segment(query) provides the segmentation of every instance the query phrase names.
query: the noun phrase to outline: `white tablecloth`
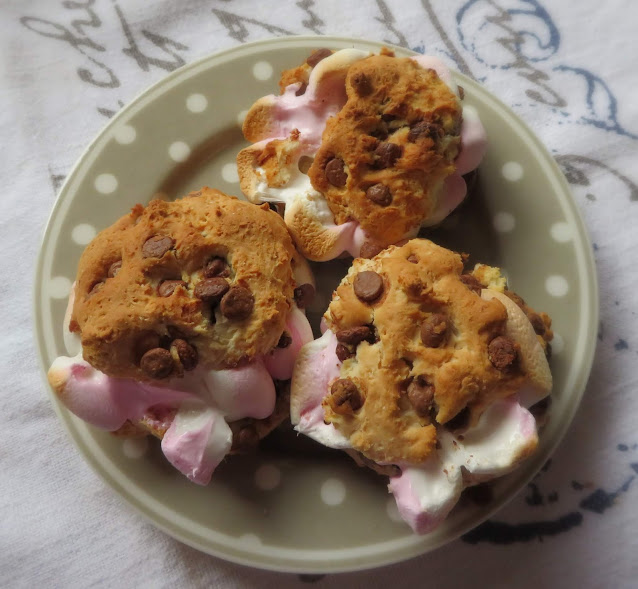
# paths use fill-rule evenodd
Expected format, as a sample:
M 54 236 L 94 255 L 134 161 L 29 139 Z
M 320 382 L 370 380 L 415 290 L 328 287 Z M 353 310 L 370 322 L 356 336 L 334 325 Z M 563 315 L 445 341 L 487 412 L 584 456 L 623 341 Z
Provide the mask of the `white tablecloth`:
M 632 94 L 638 87 L 638 6 L 631 1 L 463 0 L 300 0 L 296 2 L 91 0 L 4 0 L 0 5 L 0 129 L 4 146 L 0 160 L 3 189 L 0 240 L 0 315 L 3 319 L 0 371 L 3 393 L 0 438 L 0 585 L 10 587 L 167 586 L 236 587 L 340 587 L 426 586 L 431 587 L 635 587 L 638 583 L 638 427 L 638 318 L 636 314 L 638 223 L 638 102 Z M 355 36 L 393 43 L 441 56 L 457 69 L 473 77 L 517 111 L 549 147 L 565 170 L 594 242 L 601 289 L 601 321 L 595 365 L 585 398 L 571 429 L 547 469 L 528 489 L 479 530 L 429 555 L 398 565 L 364 573 L 307 577 L 264 572 L 233 565 L 195 551 L 164 535 L 131 511 L 86 465 L 57 422 L 43 385 L 32 340 L 32 278 L 40 237 L 60 184 L 82 151 L 114 112 L 169 71 L 219 49 L 262 38 L 287 34 L 326 34 Z

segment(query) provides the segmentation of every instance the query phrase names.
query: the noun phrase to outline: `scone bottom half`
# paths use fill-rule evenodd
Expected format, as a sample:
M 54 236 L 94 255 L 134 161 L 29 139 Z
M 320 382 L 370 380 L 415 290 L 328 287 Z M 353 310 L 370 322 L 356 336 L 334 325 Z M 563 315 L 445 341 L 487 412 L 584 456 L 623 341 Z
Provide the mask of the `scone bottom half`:
M 355 49 L 332 50 L 324 49 L 315 51 L 301 66 L 283 72 L 280 83 L 282 94 L 266 96 L 257 101 L 249 111 L 243 125 L 244 136 L 253 144 L 240 152 L 237 159 L 241 189 L 252 202 L 276 202 L 285 205 L 284 218 L 301 253 L 311 260 L 326 261 L 348 251 L 353 257 L 371 257 L 387 246 L 414 237 L 422 226 L 437 225 L 462 202 L 468 189 L 463 177 L 476 170 L 486 150 L 486 135 L 474 109 L 463 109 L 463 91 L 455 83 L 451 73 L 440 60 L 427 56 L 399 58 L 386 49 L 379 56 Z
M 508 287 L 498 268 L 477 264 L 472 271 L 464 270 L 465 257 L 422 239 L 414 239 L 400 247 L 393 245 L 371 259 L 357 258 L 335 292 L 326 314 L 323 337 L 302 347 L 296 362 L 291 388 L 291 418 L 296 430 L 325 445 L 347 451 L 356 461 L 390 477 L 389 489 L 395 496 L 400 513 L 416 533 L 427 533 L 440 524 L 458 500 L 464 488 L 508 473 L 535 450 L 551 392 L 552 378 L 547 359 L 553 335 L 549 316 L 536 312 Z
M 225 454 L 249 450 L 289 415 L 289 385 L 295 358 L 302 345 L 312 340 L 312 331 L 303 310 L 315 293 L 314 279 L 306 261 L 297 252 L 281 218 L 266 205 L 259 207 L 206 187 L 174 202 L 152 200 L 145 208 L 141 205 L 98 234 L 81 257 L 63 325 L 66 345 L 82 348 L 78 356 L 56 358 L 48 373 L 49 382 L 65 406 L 88 423 L 124 436 L 153 434 L 162 440 L 162 448 L 169 461 L 195 483 L 206 484 Z

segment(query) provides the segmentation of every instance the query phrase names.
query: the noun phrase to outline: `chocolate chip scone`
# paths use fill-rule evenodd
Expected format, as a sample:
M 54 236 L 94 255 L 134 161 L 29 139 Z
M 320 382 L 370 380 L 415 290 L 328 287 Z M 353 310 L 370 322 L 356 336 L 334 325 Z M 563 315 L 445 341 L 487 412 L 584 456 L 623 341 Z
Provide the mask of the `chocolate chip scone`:
M 303 310 L 314 293 L 313 279 L 305 260 L 295 251 L 282 219 L 269 209 L 244 202 L 205 187 L 175 202 L 153 201 L 146 207 L 139 205 L 92 241 L 82 256 L 64 322 L 66 345 L 81 348 L 77 357 L 57 357 L 48 373 L 49 382 L 65 406 L 78 416 L 96 426 L 123 436 L 151 434 L 162 440 L 162 450 L 171 463 L 193 481 L 205 485 L 224 456 L 250 449 L 289 415 L 289 383 L 296 354 L 303 344 L 312 340 L 312 332 Z
M 430 57 L 397 58 L 387 50 L 376 56 L 353 48 L 334 52 L 327 49 L 315 51 L 302 66 L 283 72 L 281 80 L 282 94 L 267 96 L 257 101 L 250 110 L 243 125 L 244 136 L 254 144 L 241 151 L 237 159 L 242 191 L 254 202 L 279 202 L 285 204 L 285 220 L 301 252 L 312 260 L 328 260 L 346 250 L 354 256 L 370 257 L 386 246 L 414 236 L 420 227 L 438 223 L 463 200 L 467 189 L 462 175 L 476 169 L 485 150 L 486 141 L 482 125 L 471 109 L 464 113 L 458 89 L 449 71 L 440 61 Z
M 505 473 L 531 453 L 537 445 L 535 418 L 525 409 L 544 399 L 551 391 L 551 373 L 545 356 L 552 336 L 549 316 L 536 313 L 517 296 L 509 291 L 498 269 L 478 264 L 472 272 L 464 273 L 464 257 L 425 240 L 416 239 L 399 248 L 393 246 L 369 260 L 357 259 L 335 292 L 325 318 L 328 329 L 322 338 L 302 348 L 293 375 L 291 416 L 298 429 L 325 444 L 361 454 L 360 460 L 391 476 L 391 486 L 405 519 L 418 531 L 426 531 L 441 520 L 456 501 L 464 485 Z M 420 504 L 407 490 L 425 471 L 446 479 L 450 494 L 444 507 L 428 504 L 427 488 Z M 485 453 L 478 442 L 492 443 L 490 439 L 505 445 Z
M 350 66 L 345 82 L 348 100 L 339 113 L 327 121 L 320 147 L 308 172 L 313 187 L 324 195 L 338 225 L 355 218 L 371 240 L 384 246 L 395 243 L 418 229 L 423 221 L 433 215 L 444 180 L 455 171 L 454 161 L 459 153 L 462 110 L 459 99 L 433 69 L 422 68 L 414 59 L 377 55 L 362 60 Z
M 154 200 L 146 207 L 137 207 L 111 227 L 101 232 L 86 249 L 79 263 L 75 302 L 71 320 L 73 329 L 81 334 L 84 357 L 95 368 L 111 376 L 145 379 L 166 378 L 182 370 L 188 370 L 198 363 L 213 369 L 229 368 L 266 353 L 275 347 L 283 332 L 294 294 L 293 263 L 296 253 L 284 224 L 276 213 L 226 196 L 215 190 L 204 188 L 190 198 L 169 202 Z

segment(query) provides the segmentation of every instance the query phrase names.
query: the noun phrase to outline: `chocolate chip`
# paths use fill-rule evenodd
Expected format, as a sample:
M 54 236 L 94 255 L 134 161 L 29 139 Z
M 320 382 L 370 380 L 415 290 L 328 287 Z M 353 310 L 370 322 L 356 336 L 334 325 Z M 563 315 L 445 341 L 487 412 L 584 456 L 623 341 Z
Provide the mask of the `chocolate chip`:
M 122 267 L 122 260 L 119 260 L 110 265 L 107 274 L 108 278 L 114 278 Z
M 358 72 L 352 76 L 350 82 L 355 91 L 359 96 L 364 97 L 370 94 L 374 90 L 370 81 L 367 75 L 362 72 Z
M 469 424 L 471 414 L 469 407 L 465 407 L 451 419 L 446 422 L 445 426 L 449 431 L 453 431 L 465 429 Z
M 481 291 L 484 287 L 473 275 L 469 274 L 464 274 L 459 277 L 461 282 L 471 290 L 480 296 Z
M 392 201 L 392 195 L 390 189 L 386 186 L 380 183 L 378 183 L 369 187 L 366 192 L 366 197 L 376 204 L 383 206 L 388 206 Z
M 418 261 L 418 257 L 414 254 L 410 254 L 407 258 L 407 261 L 414 264 L 417 264 L 419 260 Z
M 378 254 L 384 249 L 382 245 L 376 243 L 371 241 L 365 241 L 361 247 L 359 255 L 360 258 L 370 259 L 374 257 Z
M 345 345 L 341 343 L 338 343 L 335 351 L 338 359 L 342 362 L 356 355 L 353 351 L 352 351 Z
M 195 286 L 194 292 L 194 296 L 210 304 L 217 304 L 228 291 L 230 287 L 228 281 L 221 277 L 216 277 L 214 278 L 208 278 L 201 281 Z
M 308 283 L 304 283 L 294 289 L 294 298 L 297 305 L 301 310 L 305 308 L 312 303 L 315 295 L 315 289 L 312 284 Z
M 299 158 L 298 164 L 298 168 L 300 172 L 307 175 L 309 170 L 312 165 L 314 158 L 310 156 L 304 155 Z
M 355 295 L 361 300 L 368 303 L 373 302 L 379 298 L 383 291 L 383 280 L 380 275 L 373 271 L 362 271 L 357 274 L 353 282 L 353 287 Z
M 441 313 L 433 313 L 425 319 L 425 320 L 421 325 L 421 340 L 426 347 L 437 348 L 443 343 L 446 337 L 449 324 L 447 317 Z
M 363 404 L 363 399 L 355 383 L 349 379 L 338 379 L 333 384 L 331 388 L 332 402 L 332 406 L 335 413 L 342 414 L 347 414 L 360 409 Z
M 241 286 L 233 286 L 223 297 L 221 301 L 221 311 L 224 316 L 231 320 L 244 320 L 250 316 L 254 307 L 254 297 L 250 290 Z
M 461 86 L 459 85 L 457 86 L 460 99 L 463 100 L 465 96 L 464 88 Z
M 164 297 L 168 297 L 172 295 L 178 286 L 186 287 L 186 283 L 181 280 L 164 280 L 159 284 L 158 291 L 159 296 Z
M 284 331 L 280 337 L 276 347 L 279 348 L 283 348 L 281 349 L 287 348 L 291 345 L 293 340 L 291 336 L 288 332 Z
M 329 183 L 336 187 L 344 187 L 347 181 L 347 174 L 344 168 L 344 163 L 342 159 L 337 157 L 334 157 L 327 162 L 325 169 L 325 177 Z
M 544 322 L 540 315 L 536 313 L 529 313 L 528 318 L 533 327 L 536 334 L 540 335 L 544 335 L 546 331 L 546 327 Z
M 174 349 L 184 370 L 189 371 L 194 369 L 198 363 L 198 353 L 196 348 L 183 339 L 175 339 L 171 344 L 171 349 Z
M 440 125 L 427 121 L 420 121 L 413 125 L 412 125 L 408 134 L 408 142 L 414 143 L 420 139 L 430 138 L 435 142 L 443 136 L 443 130 Z
M 226 261 L 219 257 L 215 257 L 209 261 L 206 265 L 204 269 L 204 274 L 205 278 L 224 277 L 230 276 L 230 270 L 228 265 Z
M 144 258 L 160 258 L 172 248 L 174 244 L 174 240 L 168 236 L 156 235 L 146 240 L 146 241 L 142 247 L 142 254 Z
M 388 168 L 393 166 L 398 158 L 402 156 L 403 149 L 401 146 L 390 142 L 381 142 L 374 151 L 374 155 L 377 157 L 376 164 L 378 168 Z
M 514 364 L 517 359 L 519 346 L 511 338 L 504 336 L 497 336 L 488 344 L 488 358 L 494 367 L 501 371 L 505 371 Z
M 383 120 L 379 122 L 378 126 L 369 133 L 371 136 L 381 140 L 387 139 L 389 132 L 388 126 Z
M 149 377 L 157 379 L 162 379 L 167 377 L 172 373 L 174 365 L 172 355 L 168 350 L 159 347 L 148 350 L 142 357 L 140 363 L 140 367 Z
M 328 57 L 332 54 L 331 50 L 327 48 L 319 48 L 321 49 L 314 50 L 311 54 L 306 60 L 306 63 L 311 67 L 315 67 L 319 62 Z
M 424 375 L 419 375 L 411 381 L 407 388 L 407 396 L 415 411 L 420 417 L 427 417 L 432 410 L 434 397 L 434 386 L 429 383 Z
M 303 82 L 300 86 L 295 93 L 296 96 L 300 96 L 304 94 L 305 94 L 308 84 L 305 82 Z
M 248 452 L 254 450 L 257 446 L 259 442 L 259 436 L 254 426 L 250 425 L 245 425 L 233 435 L 232 445 L 232 449 L 238 452 Z
M 347 344 L 356 346 L 357 345 L 371 336 L 372 332 L 369 326 L 358 326 L 340 330 L 336 332 L 336 337 L 338 341 Z

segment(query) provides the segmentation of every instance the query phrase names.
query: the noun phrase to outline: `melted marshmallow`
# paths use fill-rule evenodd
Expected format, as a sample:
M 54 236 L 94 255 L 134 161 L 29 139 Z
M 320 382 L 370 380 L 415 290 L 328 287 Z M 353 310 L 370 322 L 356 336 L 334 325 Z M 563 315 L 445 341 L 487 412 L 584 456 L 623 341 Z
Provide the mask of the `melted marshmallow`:
M 533 404 L 547 395 L 551 389 L 551 374 L 547 381 L 545 370 L 547 363 L 539 343 L 535 348 L 530 338 L 533 327 L 516 305 L 507 306 L 508 322 L 512 327 L 508 335 L 521 344 L 522 363 L 530 372 L 530 383 L 526 383 L 519 393 L 491 404 L 480 417 L 478 423 L 464 432 L 461 438 L 437 426 L 437 437 L 441 447 L 422 465 L 401 464 L 401 475 L 390 478 L 389 489 L 394 495 L 400 514 L 416 533 L 427 533 L 440 524 L 457 502 L 464 487 L 503 475 L 510 471 L 534 450 L 538 441 L 535 419 L 524 405 Z M 325 424 L 322 401 L 330 389 L 330 384 L 339 377 L 341 364 L 336 355 L 337 338 L 331 330 L 326 330 L 321 338 L 301 347 L 292 380 L 291 418 L 296 430 L 329 447 L 341 449 L 352 449 L 348 439 L 331 424 Z M 483 298 L 502 297 L 485 288 L 482 292 Z
M 49 371 L 50 382 L 55 383 L 59 398 L 71 412 L 94 426 L 111 431 L 119 429 L 127 420 L 136 421 L 142 418 L 151 407 L 172 407 L 178 409 L 165 434 L 161 445 L 166 458 L 181 472 L 195 483 L 207 485 L 215 468 L 232 447 L 232 432 L 227 423 L 248 417 L 262 419 L 271 415 L 275 407 L 276 395 L 273 378 L 290 378 L 294 361 L 289 355 L 284 354 L 263 359 L 259 358 L 240 368 L 214 371 L 199 367 L 179 378 L 153 384 L 129 379 L 112 378 L 95 369 L 83 359 L 80 352 L 75 358 L 59 357 L 53 363 Z M 312 341 L 312 331 L 304 314 L 295 307 L 287 323 L 293 341 L 290 347 L 299 350 L 303 344 Z M 66 346 L 79 346 L 79 337 L 67 330 L 75 292 L 72 288 L 64 324 Z
M 282 202 L 286 204 L 285 218 L 288 222 L 301 211 L 305 216 L 314 220 L 317 224 L 336 236 L 334 244 L 319 261 L 331 260 L 346 251 L 356 258 L 367 236 L 355 220 L 337 226 L 324 196 L 313 187 L 308 176 L 299 170 L 299 159 L 304 156 L 313 157 L 320 145 L 322 134 L 328 119 L 338 113 L 346 102 L 345 85 L 345 67 L 371 54 L 353 49 L 344 49 L 335 53 L 321 61 L 311 72 L 307 89 L 303 95 L 295 96 L 300 84 L 293 84 L 287 87 L 281 96 L 270 95 L 261 100 L 271 106 L 273 119 L 269 137 L 253 145 L 255 149 L 263 149 L 269 141 L 276 139 L 286 139 L 295 128 L 299 131 L 299 145 L 289 169 L 291 179 L 282 187 L 270 187 L 267 182 L 265 171 L 259 167 L 255 169 L 257 180 L 255 192 L 249 197 L 257 202 Z M 436 208 L 423 225 L 428 226 L 438 224 L 462 202 L 467 192 L 466 184 L 462 176 L 478 166 L 485 152 L 487 143 L 486 134 L 474 110 L 463 108 L 463 120 L 460 133 L 461 143 L 459 153 L 455 161 L 457 171 L 444 181 Z M 434 69 L 443 82 L 458 96 L 458 90 L 450 71 L 442 61 L 430 56 L 416 56 L 412 58 L 422 67 Z M 414 237 L 418 231 L 418 227 L 403 237 L 407 239 Z
M 535 449 L 538 440 L 535 420 L 529 411 L 519 404 L 517 395 L 492 403 L 481 416 L 477 425 L 464 432 L 462 440 L 447 431 L 441 430 L 437 432 L 441 448 L 426 464 L 415 467 L 405 467 L 399 476 L 390 478 L 389 489 L 395 497 L 400 514 L 416 533 L 423 534 L 431 531 L 444 520 L 456 503 L 464 487 L 470 484 L 485 481 L 508 473 Z

